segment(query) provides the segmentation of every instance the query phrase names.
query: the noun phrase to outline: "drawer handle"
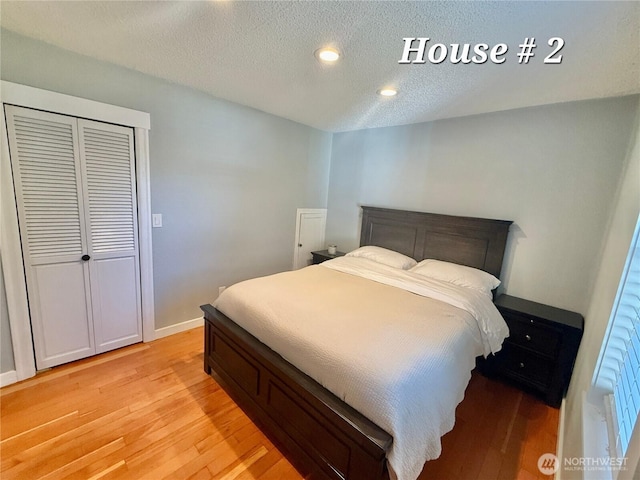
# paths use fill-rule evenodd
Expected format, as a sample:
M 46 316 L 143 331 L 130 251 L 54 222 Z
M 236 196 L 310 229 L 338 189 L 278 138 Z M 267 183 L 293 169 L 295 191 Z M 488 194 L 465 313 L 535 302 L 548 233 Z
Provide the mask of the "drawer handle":
M 520 367 L 521 369 L 525 367 L 525 364 L 521 362 L 519 365 L 519 369 Z
M 527 341 L 531 341 L 531 336 L 527 334 L 526 333 L 525 338 Z

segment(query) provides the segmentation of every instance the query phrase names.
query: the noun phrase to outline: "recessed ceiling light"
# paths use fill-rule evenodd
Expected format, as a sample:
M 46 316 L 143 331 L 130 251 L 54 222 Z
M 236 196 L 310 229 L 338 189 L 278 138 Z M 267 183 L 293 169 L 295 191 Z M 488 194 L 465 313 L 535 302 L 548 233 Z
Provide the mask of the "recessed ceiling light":
M 386 87 L 377 91 L 378 94 L 382 96 L 389 97 L 395 96 L 398 93 L 396 89 L 388 87 Z
M 321 61 L 327 63 L 333 63 L 337 61 L 340 57 L 340 53 L 336 49 L 329 47 L 325 47 L 315 51 L 316 58 Z

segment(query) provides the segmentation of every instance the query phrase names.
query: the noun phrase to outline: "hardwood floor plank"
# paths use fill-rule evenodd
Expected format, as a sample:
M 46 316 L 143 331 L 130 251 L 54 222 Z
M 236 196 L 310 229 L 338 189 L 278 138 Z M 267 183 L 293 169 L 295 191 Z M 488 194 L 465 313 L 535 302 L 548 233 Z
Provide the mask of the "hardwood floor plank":
M 19 438 L 19 437 L 24 437 L 30 434 L 39 433 L 47 427 L 52 425 L 63 420 L 67 420 L 71 417 L 77 417 L 79 412 L 76 410 L 44 423 L 23 431 L 14 435 L 10 437 L 4 438 L 0 443 L 3 444 L 9 441 L 15 440 Z M 22 438 L 21 441 L 25 442 L 26 438 Z
M 120 461 L 116 463 L 94 475 L 90 477 L 82 477 L 84 478 L 88 478 L 88 480 L 98 480 L 104 477 L 108 474 L 116 470 L 125 465 L 125 461 L 124 460 L 120 460 Z
M 300 473 L 295 470 L 291 464 L 284 459 L 280 459 L 260 477 L 257 477 L 261 480 L 280 480 L 284 479 L 291 480 L 303 480 L 304 478 Z
M 305 478 L 244 413 L 218 384 L 203 371 L 202 345 L 203 329 L 199 328 L 144 344 L 140 344 L 54 368 L 35 377 L 0 390 L 0 476 L 5 480 L 29 478 L 100 480 L 123 479 L 220 480 L 300 480 Z M 476 480 L 543 478 L 537 470 L 537 458 L 543 453 L 554 453 L 558 422 L 558 411 L 508 385 L 484 377 L 474 372 L 464 398 L 456 412 L 456 426 L 442 440 L 442 456 L 425 465 L 419 480 L 461 479 Z
M 152 465 L 148 466 L 145 465 L 132 470 L 133 474 L 133 478 L 156 480 L 163 477 L 164 472 L 168 470 L 177 471 L 181 466 L 183 464 L 195 458 L 199 455 L 197 451 L 193 445 L 189 445 L 186 449 L 179 452 L 172 452 L 164 451 L 158 458 L 154 459 Z
M 128 469 L 131 475 L 126 478 L 137 478 L 164 459 L 168 461 L 173 456 L 193 447 L 194 451 L 198 453 L 193 443 L 199 440 L 208 433 L 200 428 L 207 423 L 206 417 L 195 420 L 192 424 L 185 424 L 181 422 L 176 422 L 169 426 L 161 428 L 157 433 L 153 432 L 149 439 L 143 438 L 129 446 L 126 458 Z
M 64 477 L 75 472 L 93 460 L 116 450 L 125 442 L 121 437 L 80 457 L 72 460 L 64 465 L 54 470 L 39 478 L 42 480 L 51 480 Z
M 245 470 L 238 475 L 237 480 L 250 480 L 258 478 L 265 478 L 266 474 L 282 457 L 280 452 L 274 447 L 268 448 L 267 453 L 258 459 Z M 294 473 L 290 471 L 286 477 L 282 477 L 280 478 L 295 479 L 304 478 L 297 472 Z
M 209 480 L 213 478 L 209 470 L 205 467 L 194 474 L 189 477 L 188 476 L 188 480 Z
M 502 466 L 503 456 L 501 452 L 493 447 L 489 447 L 486 453 L 481 466 L 476 475 L 476 480 L 497 479 Z
M 235 480 L 239 478 L 242 474 L 246 473 L 249 468 L 260 459 L 265 456 L 268 452 L 267 448 L 261 445 L 261 446 L 251 453 L 247 458 L 243 460 L 230 471 L 222 476 L 221 475 L 220 480 Z
M 234 434 L 223 442 L 218 443 L 215 448 L 217 451 L 213 461 L 208 464 L 207 467 L 215 478 L 220 478 L 242 461 L 245 456 L 254 449 L 262 446 L 262 443 L 265 439 L 264 434 L 257 429 L 253 424 L 249 424 L 241 429 L 242 435 Z M 242 440 L 237 439 L 241 436 Z
M 511 414 L 503 440 L 503 442 L 500 448 L 502 453 L 506 453 L 507 449 L 512 442 L 512 437 L 513 429 L 515 424 L 518 419 L 518 413 L 520 409 L 520 405 L 522 400 L 522 393 L 518 393 L 516 403 L 513 405 Z

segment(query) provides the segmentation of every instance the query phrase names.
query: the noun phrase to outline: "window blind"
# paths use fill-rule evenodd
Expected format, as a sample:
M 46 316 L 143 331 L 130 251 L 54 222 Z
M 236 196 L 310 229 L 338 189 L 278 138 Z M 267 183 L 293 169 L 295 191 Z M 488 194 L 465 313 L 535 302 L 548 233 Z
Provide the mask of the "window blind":
M 639 218 L 612 313 L 612 321 L 603 357 L 601 375 L 609 382 L 607 398 L 611 406 L 610 435 L 613 450 L 610 454 L 622 457 L 626 455 L 628 446 L 640 412 L 640 244 L 638 237 L 640 222 Z

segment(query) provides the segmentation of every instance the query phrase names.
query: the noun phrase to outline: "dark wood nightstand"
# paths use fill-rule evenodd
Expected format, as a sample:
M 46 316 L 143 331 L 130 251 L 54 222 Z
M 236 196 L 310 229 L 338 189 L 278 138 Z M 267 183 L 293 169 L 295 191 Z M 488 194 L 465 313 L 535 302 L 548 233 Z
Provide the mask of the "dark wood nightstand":
M 504 342 L 502 350 L 481 363 L 483 372 L 489 376 L 499 375 L 512 380 L 528 390 L 541 395 L 549 406 L 559 407 L 568 387 L 584 327 L 584 319 L 580 314 L 506 295 L 500 295 L 494 302 L 509 327 L 510 335 Z
M 329 254 L 328 250 L 324 250 L 318 251 L 311 252 L 312 256 L 312 264 L 319 264 L 325 261 L 333 259 L 345 255 L 345 253 L 337 251 L 334 255 Z

